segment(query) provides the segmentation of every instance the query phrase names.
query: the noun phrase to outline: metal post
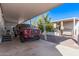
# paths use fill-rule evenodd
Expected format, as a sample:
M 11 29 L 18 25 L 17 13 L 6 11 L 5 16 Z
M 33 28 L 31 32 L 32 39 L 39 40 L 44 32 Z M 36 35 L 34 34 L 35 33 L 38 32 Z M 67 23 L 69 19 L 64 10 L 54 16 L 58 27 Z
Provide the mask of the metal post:
M 78 46 L 79 44 L 79 22 L 78 20 L 77 32 L 77 36 Z
M 31 20 L 30 21 L 30 25 L 32 29 L 32 27 Z
M 64 26 L 63 25 L 63 21 L 61 21 L 61 31 L 60 29 L 61 35 L 63 35 Z
M 75 36 L 77 37 L 75 38 L 79 46 L 79 20 L 76 25 L 76 35 Z
M 42 15 L 43 23 L 44 33 L 44 37 L 46 41 L 47 39 L 46 30 L 46 26 L 44 18 L 44 15 Z
M 73 36 L 75 40 L 75 18 L 73 18 Z
M 56 35 L 56 23 L 54 23 L 54 35 Z
M 77 36 L 77 29 L 75 25 L 76 25 L 75 20 L 75 16 L 73 19 L 73 37 L 78 43 Z M 78 46 L 75 42 L 74 45 Z

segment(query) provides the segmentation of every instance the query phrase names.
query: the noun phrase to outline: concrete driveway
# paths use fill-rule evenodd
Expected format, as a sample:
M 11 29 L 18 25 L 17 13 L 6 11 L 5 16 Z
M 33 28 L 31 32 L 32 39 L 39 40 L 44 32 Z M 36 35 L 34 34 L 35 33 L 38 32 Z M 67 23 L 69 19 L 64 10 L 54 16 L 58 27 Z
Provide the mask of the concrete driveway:
M 71 47 L 75 48 L 79 48 L 78 44 L 76 40 L 71 38 L 72 37 L 62 36 L 57 36 L 52 34 L 51 36 L 50 32 L 48 35 L 47 33 L 47 40 L 45 41 L 48 41 L 52 43 L 54 43 L 58 45 L 62 45 Z M 44 38 L 44 35 L 42 35 L 41 38 L 42 40 L 46 40 Z
M 23 43 L 18 42 L 20 41 L 13 40 L 15 41 L 1 43 L 0 46 L 0 55 L 3 56 L 62 56 L 62 55 L 56 47 L 56 44 L 52 44 L 54 43 L 50 44 L 51 43 L 43 40 L 41 40 L 35 41 Z

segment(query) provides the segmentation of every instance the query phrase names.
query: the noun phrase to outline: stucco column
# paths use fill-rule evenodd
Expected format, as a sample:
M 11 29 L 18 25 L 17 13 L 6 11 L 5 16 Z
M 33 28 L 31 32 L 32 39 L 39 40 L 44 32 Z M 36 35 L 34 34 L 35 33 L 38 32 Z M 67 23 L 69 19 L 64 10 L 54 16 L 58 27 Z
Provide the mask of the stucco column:
M 0 43 L 2 39 L 2 36 L 4 32 L 5 28 L 4 30 L 4 21 L 1 8 L 0 6 Z

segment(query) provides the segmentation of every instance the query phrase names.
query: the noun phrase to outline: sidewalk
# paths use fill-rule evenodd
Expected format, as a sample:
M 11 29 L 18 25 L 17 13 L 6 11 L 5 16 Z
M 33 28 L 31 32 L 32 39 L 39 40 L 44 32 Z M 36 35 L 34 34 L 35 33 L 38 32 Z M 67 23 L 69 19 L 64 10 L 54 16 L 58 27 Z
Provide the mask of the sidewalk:
M 63 56 L 79 56 L 79 48 L 73 48 L 61 45 L 57 45 L 56 47 L 60 52 Z
M 48 42 L 47 40 L 47 44 L 48 43 L 51 45 L 56 45 L 56 49 L 64 56 L 79 56 L 79 47 L 77 48 L 70 47 L 59 44 L 57 45 L 54 43 Z

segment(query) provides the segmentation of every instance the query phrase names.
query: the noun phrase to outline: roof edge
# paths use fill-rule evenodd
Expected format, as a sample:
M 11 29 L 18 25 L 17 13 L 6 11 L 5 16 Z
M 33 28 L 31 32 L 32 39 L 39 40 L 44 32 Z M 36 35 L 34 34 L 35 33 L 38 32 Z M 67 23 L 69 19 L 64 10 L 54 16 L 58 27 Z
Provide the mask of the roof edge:
M 72 19 L 79 20 L 79 18 L 77 17 L 72 17 L 70 18 L 64 18 L 59 20 L 55 20 L 52 22 L 57 22 L 66 21 Z

